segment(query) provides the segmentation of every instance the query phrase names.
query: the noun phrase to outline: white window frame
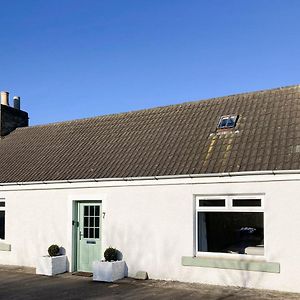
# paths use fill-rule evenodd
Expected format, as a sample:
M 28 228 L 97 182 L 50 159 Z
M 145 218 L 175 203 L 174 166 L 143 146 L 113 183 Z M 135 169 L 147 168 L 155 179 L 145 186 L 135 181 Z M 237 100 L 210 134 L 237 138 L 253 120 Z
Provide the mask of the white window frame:
M 4 202 L 4 206 L 0 206 L 0 211 L 4 211 L 4 213 L 5 217 L 6 217 L 6 202 L 5 199 L 1 198 L 0 197 L 0 202 Z M 6 238 L 6 218 L 5 219 L 4 224 L 4 235 Z M 5 241 L 5 237 L 4 239 L 0 238 L 0 241 Z
M 219 195 L 199 196 L 195 196 L 195 229 L 194 228 L 195 236 L 195 251 L 196 256 L 217 257 L 232 258 L 265 260 L 266 256 L 266 250 L 265 237 L 264 240 L 264 255 L 256 255 L 236 254 L 228 253 L 210 252 L 198 251 L 198 212 L 252 212 L 260 212 L 264 213 L 263 224 L 264 222 L 264 237 L 265 235 L 265 220 L 264 199 L 264 195 Z M 233 207 L 232 202 L 233 199 L 242 200 L 261 200 L 261 206 L 249 206 Z M 219 206 L 199 206 L 199 200 L 222 200 L 225 199 L 225 207 Z

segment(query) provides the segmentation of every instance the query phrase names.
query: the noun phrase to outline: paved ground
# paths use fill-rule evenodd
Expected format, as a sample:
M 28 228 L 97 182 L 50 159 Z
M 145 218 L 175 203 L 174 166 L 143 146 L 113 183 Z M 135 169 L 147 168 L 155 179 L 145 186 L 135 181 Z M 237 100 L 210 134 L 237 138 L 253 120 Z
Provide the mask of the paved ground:
M 0 300 L 20 299 L 24 300 L 31 299 L 57 299 L 61 300 L 66 299 L 128 299 L 132 300 L 139 299 L 199 299 L 211 300 L 254 299 L 300 299 L 300 294 L 296 294 L 280 293 L 272 291 L 265 291 L 249 289 L 233 288 L 195 284 L 149 280 L 145 281 L 138 281 L 133 279 L 127 278 L 114 283 L 107 283 L 93 282 L 91 278 L 82 277 L 65 274 L 52 277 L 41 276 L 33 274 L 31 269 L 16 268 L 0 266 Z

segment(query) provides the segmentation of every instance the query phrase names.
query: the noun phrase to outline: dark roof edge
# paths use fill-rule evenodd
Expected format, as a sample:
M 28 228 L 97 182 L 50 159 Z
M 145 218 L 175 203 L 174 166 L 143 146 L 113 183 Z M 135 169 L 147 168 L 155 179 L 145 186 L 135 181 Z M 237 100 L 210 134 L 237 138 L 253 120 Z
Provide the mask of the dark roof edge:
M 75 122 L 83 122 L 83 121 L 107 117 L 117 116 L 121 116 L 127 114 L 135 113 L 154 110 L 165 108 L 175 107 L 184 105 L 195 104 L 199 102 L 209 101 L 214 100 L 220 100 L 225 99 L 230 97 L 234 97 L 255 94 L 260 94 L 275 91 L 273 92 L 289 89 L 300 88 L 300 84 L 296 84 L 292 85 L 280 87 L 262 90 L 233 94 L 217 97 L 200 99 L 196 100 L 191 100 L 180 103 L 162 106 L 159 106 L 151 108 L 141 109 L 125 112 L 115 113 L 104 115 L 75 119 L 71 120 L 54 122 L 52 123 L 40 124 L 27 127 L 22 127 L 15 129 L 18 130 L 24 130 L 37 127 L 49 126 L 62 125 Z
M 82 179 L 64 180 L 42 181 L 22 182 L 18 182 L 0 183 L 0 187 L 9 186 L 39 185 L 44 184 L 46 185 L 51 184 L 60 184 L 91 183 L 106 182 L 121 181 L 126 182 L 135 181 L 156 180 L 181 179 L 191 179 L 204 178 L 239 177 L 244 176 L 267 175 L 300 175 L 300 170 L 269 170 L 267 171 L 253 171 L 233 172 L 219 173 L 197 174 L 173 175 L 156 176 L 140 177 L 135 177 L 113 178 L 100 178 Z

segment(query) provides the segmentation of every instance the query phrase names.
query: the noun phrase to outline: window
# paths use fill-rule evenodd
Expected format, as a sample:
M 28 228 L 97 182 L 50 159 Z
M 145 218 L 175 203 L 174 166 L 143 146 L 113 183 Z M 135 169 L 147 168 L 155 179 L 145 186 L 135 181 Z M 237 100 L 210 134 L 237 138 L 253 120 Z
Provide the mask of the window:
M 5 237 L 5 202 L 0 200 L 0 240 L 3 239 L 4 241 Z
M 200 199 L 199 202 L 199 206 L 208 207 L 225 207 L 225 199 Z
M 86 238 L 94 238 L 98 239 L 100 235 L 99 233 L 100 225 L 100 206 L 98 205 L 85 205 L 84 208 L 84 216 L 83 237 Z
M 226 129 L 235 127 L 238 117 L 239 116 L 233 115 L 228 115 L 226 116 L 222 116 L 219 121 L 217 129 Z
M 209 252 L 235 254 L 264 255 L 264 222 L 263 201 L 262 197 L 252 196 L 226 196 L 222 197 L 196 197 L 196 240 L 197 252 Z

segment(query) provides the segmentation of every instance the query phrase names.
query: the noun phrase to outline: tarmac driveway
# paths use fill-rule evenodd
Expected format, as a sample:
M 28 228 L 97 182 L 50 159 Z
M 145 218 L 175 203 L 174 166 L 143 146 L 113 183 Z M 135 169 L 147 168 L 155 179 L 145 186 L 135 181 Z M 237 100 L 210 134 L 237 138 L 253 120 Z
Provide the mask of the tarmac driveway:
M 191 284 L 175 282 L 158 281 L 154 280 L 140 281 L 128 278 L 112 283 L 93 282 L 92 278 L 86 277 L 74 276 L 68 273 L 52 277 L 40 276 L 42 275 L 29 274 L 27 270 L 0 266 L 0 300 L 19 299 L 25 300 L 28 299 L 129 299 L 133 300 L 138 299 L 203 299 L 208 300 L 212 299 L 217 300 L 246 299 L 300 299 L 300 294 L 279 293 L 279 292 L 227 287 L 214 286 L 198 284 Z

